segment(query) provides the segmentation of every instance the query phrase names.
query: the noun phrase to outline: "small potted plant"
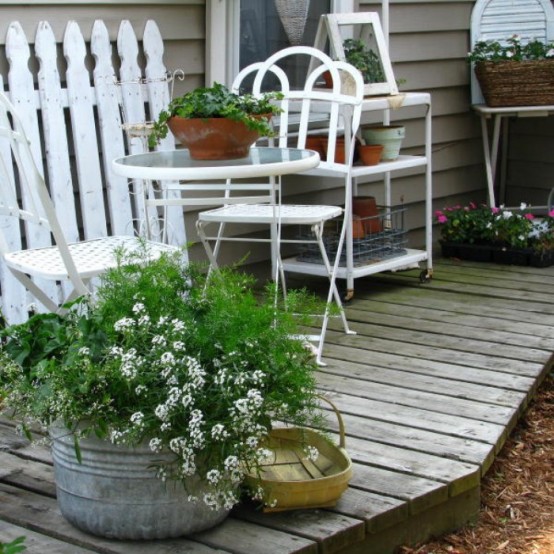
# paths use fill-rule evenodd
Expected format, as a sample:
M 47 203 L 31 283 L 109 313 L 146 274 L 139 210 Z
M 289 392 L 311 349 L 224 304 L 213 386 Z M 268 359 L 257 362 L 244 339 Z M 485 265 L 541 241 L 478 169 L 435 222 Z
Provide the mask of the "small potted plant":
M 82 298 L 64 315 L 36 314 L 25 323 L 4 329 L 0 356 L 0 392 L 5 410 L 21 421 L 24 431 L 38 426 L 50 431 L 59 505 L 63 515 L 76 526 L 94 534 L 123 539 L 155 539 L 192 533 L 219 523 L 239 500 L 240 486 L 247 473 L 256 472 L 268 455 L 262 446 L 275 421 L 322 426 L 315 388 L 316 363 L 311 353 L 298 338 L 299 326 L 310 322 L 298 318 L 299 313 L 314 313 L 314 298 L 301 291 L 288 291 L 286 310 L 276 305 L 273 285 L 264 291 L 253 290 L 253 278 L 231 269 L 213 271 L 208 278 L 202 268 L 184 262 L 179 255 L 165 255 L 153 263 L 137 255 L 107 274 L 100 286 L 94 304 Z
M 367 47 L 363 41 L 358 39 L 346 39 L 343 43 L 346 61 L 358 69 L 362 74 L 364 82 L 368 84 L 384 82 L 385 78 L 381 62 L 378 55 L 371 49 Z
M 378 56 L 372 49 L 368 48 L 362 40 L 358 39 L 347 39 L 343 41 L 343 45 L 345 56 L 345 61 L 359 70 L 362 75 L 365 84 L 380 83 L 386 80 L 380 60 Z M 332 80 L 330 72 L 327 71 L 322 74 L 327 88 L 332 88 Z
M 526 105 L 549 105 L 554 104 L 554 42 L 546 43 L 539 40 L 531 40 L 524 44 L 518 35 L 514 35 L 501 42 L 494 40 L 483 40 L 477 41 L 473 49 L 468 55 L 468 61 L 473 65 L 475 73 L 487 105 L 494 107 Z
M 250 94 L 235 94 L 222 84 L 216 83 L 210 88 L 198 88 L 172 100 L 166 110 L 162 110 L 154 124 L 148 141 L 152 147 L 161 139 L 165 137 L 170 130 L 181 143 L 189 149 L 191 157 L 195 159 L 229 159 L 245 157 L 248 153 L 250 147 L 260 136 L 270 136 L 274 134 L 270 122 L 272 116 L 280 112 L 280 108 L 275 101 L 283 97 L 280 93 L 270 92 L 257 97 Z

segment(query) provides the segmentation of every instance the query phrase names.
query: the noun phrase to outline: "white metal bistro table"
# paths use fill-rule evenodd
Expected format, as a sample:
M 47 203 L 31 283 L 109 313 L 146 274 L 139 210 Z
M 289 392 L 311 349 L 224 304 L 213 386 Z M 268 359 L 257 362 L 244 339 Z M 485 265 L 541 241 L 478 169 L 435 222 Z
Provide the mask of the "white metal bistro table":
M 263 147 L 252 147 L 247 157 L 231 160 L 192 160 L 187 149 L 168 151 L 160 151 L 131 155 L 115 159 L 112 163 L 113 171 L 119 175 L 134 179 L 169 180 L 211 181 L 221 179 L 235 179 L 280 176 L 287 174 L 304 172 L 317 166 L 320 161 L 319 154 L 310 150 L 291 148 Z
M 201 198 L 188 199 L 165 198 L 148 202 L 154 206 L 211 204 L 214 200 L 206 197 L 206 192 L 212 190 L 246 190 L 252 185 L 246 184 L 228 184 L 235 179 L 270 178 L 270 183 L 265 186 L 275 202 L 275 179 L 283 175 L 303 172 L 314 168 L 321 162 L 318 152 L 305 149 L 273 147 L 251 147 L 248 157 L 226 160 L 197 160 L 191 158 L 188 149 L 181 149 L 169 151 L 158 151 L 125 156 L 112 161 L 114 173 L 133 179 L 144 179 L 154 181 L 185 181 L 171 188 L 189 192 L 193 191 L 200 192 Z M 213 181 L 225 180 L 226 184 L 213 184 Z M 224 204 L 225 200 L 220 200 L 219 205 Z M 277 200 L 281 203 L 281 194 Z
M 145 202 L 148 206 L 162 206 L 166 210 L 168 206 L 215 205 L 223 205 L 225 200 L 206 196 L 212 191 L 228 194 L 229 190 L 247 190 L 251 192 L 256 189 L 251 185 L 242 183 L 230 185 L 231 181 L 237 179 L 264 178 L 274 179 L 286 174 L 299 173 L 316 167 L 320 161 L 319 154 L 311 150 L 291 148 L 263 147 L 252 147 L 248 156 L 239 159 L 223 160 L 198 160 L 190 158 L 189 149 L 180 149 L 168 151 L 159 151 L 129 155 L 113 160 L 112 165 L 114 173 L 132 179 L 179 183 L 164 187 L 165 197 L 161 199 L 150 199 Z M 262 187 L 269 194 L 275 193 L 274 180 Z M 191 194 L 197 193 L 195 197 L 180 198 L 180 194 L 171 196 L 176 191 L 181 191 Z M 147 208 L 143 208 L 147 219 Z M 262 190 L 259 186 L 256 190 Z

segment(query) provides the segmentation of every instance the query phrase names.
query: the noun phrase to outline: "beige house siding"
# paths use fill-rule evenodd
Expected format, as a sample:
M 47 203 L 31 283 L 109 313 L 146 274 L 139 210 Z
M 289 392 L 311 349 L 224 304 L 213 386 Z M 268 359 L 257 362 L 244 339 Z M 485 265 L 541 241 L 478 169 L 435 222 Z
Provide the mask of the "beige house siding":
M 205 44 L 205 6 L 203 0 L 176 0 L 168 2 L 80 2 L 45 2 L 36 0 L 26 3 L 23 7 L 21 2 L 0 1 L 0 72 L 5 76 L 8 68 L 4 48 L 7 28 L 12 20 L 20 22 L 28 38 L 32 43 L 39 21 L 49 21 L 57 40 L 61 41 L 68 21 L 72 20 L 78 23 L 85 38 L 89 38 L 95 19 L 102 19 L 107 25 L 110 35 L 115 42 L 120 22 L 125 19 L 130 21 L 140 40 L 146 21 L 154 18 L 164 39 L 165 49 L 165 63 L 169 70 L 182 69 L 187 77 L 185 83 L 176 85 L 176 94 L 184 87 L 188 89 L 203 85 L 205 66 L 204 56 Z
M 469 33 L 470 17 L 474 2 L 445 0 L 426 1 L 416 0 L 402 0 L 390 2 L 390 54 L 396 78 L 406 80 L 400 86 L 400 90 L 431 92 L 433 116 L 433 203 L 434 209 L 461 202 L 486 200 L 486 188 L 479 123 L 470 106 L 469 69 L 465 59 L 469 46 Z M 408 208 L 408 223 L 414 245 L 422 244 L 423 238 L 424 183 L 422 174 L 393 180 L 393 202 L 403 198 Z M 419 119 L 406 119 L 406 145 L 414 153 L 423 152 L 423 122 Z M 360 2 L 361 10 L 379 10 L 381 2 Z M 368 193 L 379 190 L 374 186 L 369 186 Z
M 400 86 L 401 90 L 431 92 L 433 104 L 433 185 L 434 209 L 460 202 L 486 201 L 486 188 L 479 121 L 470 108 L 469 69 L 465 59 L 469 45 L 469 26 L 474 0 L 392 0 L 390 6 L 390 52 L 396 77 L 405 80 Z M 48 20 L 60 40 L 68 20 L 76 20 L 85 34 L 89 33 L 95 19 L 104 19 L 114 40 L 121 19 L 129 19 L 140 38 L 146 19 L 155 19 L 165 40 L 167 69 L 183 69 L 186 75 L 185 83 L 177 85 L 176 94 L 204 84 L 206 41 L 206 0 L 130 1 L 75 1 L 71 2 L 35 0 L 25 4 L 0 0 L 0 72 L 5 74 L 7 66 L 3 49 L 7 25 L 14 19 L 21 22 L 28 37 L 32 37 L 39 21 Z M 521 120 L 512 125 L 512 140 L 510 144 L 509 201 L 545 202 L 545 192 L 554 185 L 549 177 L 552 170 L 551 154 L 554 144 L 552 118 L 541 120 Z M 408 206 L 407 223 L 412 232 L 413 247 L 423 243 L 424 185 L 423 170 L 394 176 L 392 202 L 403 202 Z M 308 198 L 327 202 L 340 201 L 340 186 L 333 180 L 313 180 L 299 184 L 289 178 L 287 188 L 296 199 Z M 392 114 L 394 120 L 400 120 L 407 125 L 406 150 L 412 153 L 423 153 L 423 123 L 421 110 L 411 109 Z M 360 183 L 359 194 L 374 194 L 380 202 L 384 199 L 381 179 Z M 381 11 L 380 0 L 359 0 L 359 10 Z M 193 231 L 192 216 L 187 223 L 191 238 Z M 221 43 L 221 56 L 225 56 L 224 47 Z

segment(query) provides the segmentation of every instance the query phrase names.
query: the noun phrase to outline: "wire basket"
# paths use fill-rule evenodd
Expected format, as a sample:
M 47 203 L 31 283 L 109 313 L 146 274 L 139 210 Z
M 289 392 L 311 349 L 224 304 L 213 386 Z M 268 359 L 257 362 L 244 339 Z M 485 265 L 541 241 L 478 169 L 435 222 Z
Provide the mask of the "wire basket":
M 339 426 L 339 444 L 335 445 L 320 433 L 307 428 L 294 427 L 273 429 L 262 446 L 270 450 L 273 458 L 263 466 L 259 475 L 251 474 L 246 477 L 245 483 L 251 490 L 255 491 L 261 488 L 264 502 L 264 512 L 275 512 L 299 509 L 310 509 L 334 506 L 347 487 L 352 475 L 352 463 L 345 449 L 345 429 L 341 414 L 333 403 L 325 397 L 320 397 L 332 406 L 337 417 Z M 312 460 L 308 454 L 310 449 L 317 449 L 317 457 Z
M 405 255 L 407 243 L 407 232 L 404 225 L 404 215 L 407 208 L 402 206 L 396 207 L 387 207 L 379 206 L 377 215 L 364 218 L 357 218 L 353 220 L 353 259 L 356 266 L 380 262 L 387 259 Z M 299 239 L 304 242 L 301 250 L 297 256 L 297 261 L 312 263 L 322 263 L 321 253 L 317 244 L 309 241 L 314 238 L 304 231 L 299 234 Z M 327 254 L 331 261 L 335 259 L 337 251 L 342 220 L 332 221 L 332 226 L 326 227 L 323 239 Z M 346 253 L 344 246 L 339 263 L 343 268 L 346 264 Z
M 554 104 L 554 60 L 544 60 L 507 61 L 491 62 L 478 62 L 475 66 L 475 73 L 487 105 L 494 107 L 550 105 Z

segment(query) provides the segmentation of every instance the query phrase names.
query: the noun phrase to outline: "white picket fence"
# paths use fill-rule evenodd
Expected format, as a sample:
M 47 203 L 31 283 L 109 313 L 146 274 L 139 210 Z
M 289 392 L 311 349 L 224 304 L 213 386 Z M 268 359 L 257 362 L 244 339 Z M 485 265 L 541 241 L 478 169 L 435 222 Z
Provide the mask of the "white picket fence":
M 5 50 L 9 68 L 7 76 L 0 74 L 0 85 L 7 93 L 23 121 L 38 167 L 44 172 L 58 214 L 69 242 L 113 234 L 133 234 L 140 230 L 137 221 L 143 219 L 142 186 L 149 187 L 149 183 L 131 183 L 113 173 L 110 161 L 127 153 L 139 153 L 145 150 L 144 138 L 128 137 L 122 128 L 122 119 L 129 123 L 139 123 L 154 119 L 170 100 L 170 88 L 163 59 L 163 41 L 155 21 L 148 21 L 144 30 L 142 48 L 147 63 L 143 73 L 139 65 L 139 42 L 129 21 L 122 21 L 117 38 L 117 55 L 120 61 L 118 72 L 114 69 L 113 50 L 105 24 L 99 20 L 94 23 L 90 44 L 86 43 L 77 22 L 69 22 L 63 38 L 62 51 L 66 61 L 58 60 L 58 50 L 53 31 L 48 22 L 41 22 L 34 38 L 34 53 L 40 65 L 36 76 L 30 71 L 31 45 L 18 21 L 11 23 L 7 33 Z M 7 322 L 19 322 L 27 319 L 29 304 L 34 300 L 0 263 L 1 310 Z M 186 240 L 182 208 L 170 208 L 166 217 L 169 243 L 184 244 Z M 0 219 L 11 249 L 21 249 L 22 238 L 15 221 Z M 28 239 L 28 247 L 38 247 L 50 244 L 50 235 L 36 233 Z M 160 150 L 174 148 L 171 135 L 159 145 Z M 10 159 L 5 143 L 0 142 L 0 156 Z M 55 300 L 59 292 L 53 284 L 48 293 Z M 60 75 L 59 67 L 68 67 L 64 75 Z M 93 70 L 86 66 L 90 66 L 91 56 L 94 61 Z

